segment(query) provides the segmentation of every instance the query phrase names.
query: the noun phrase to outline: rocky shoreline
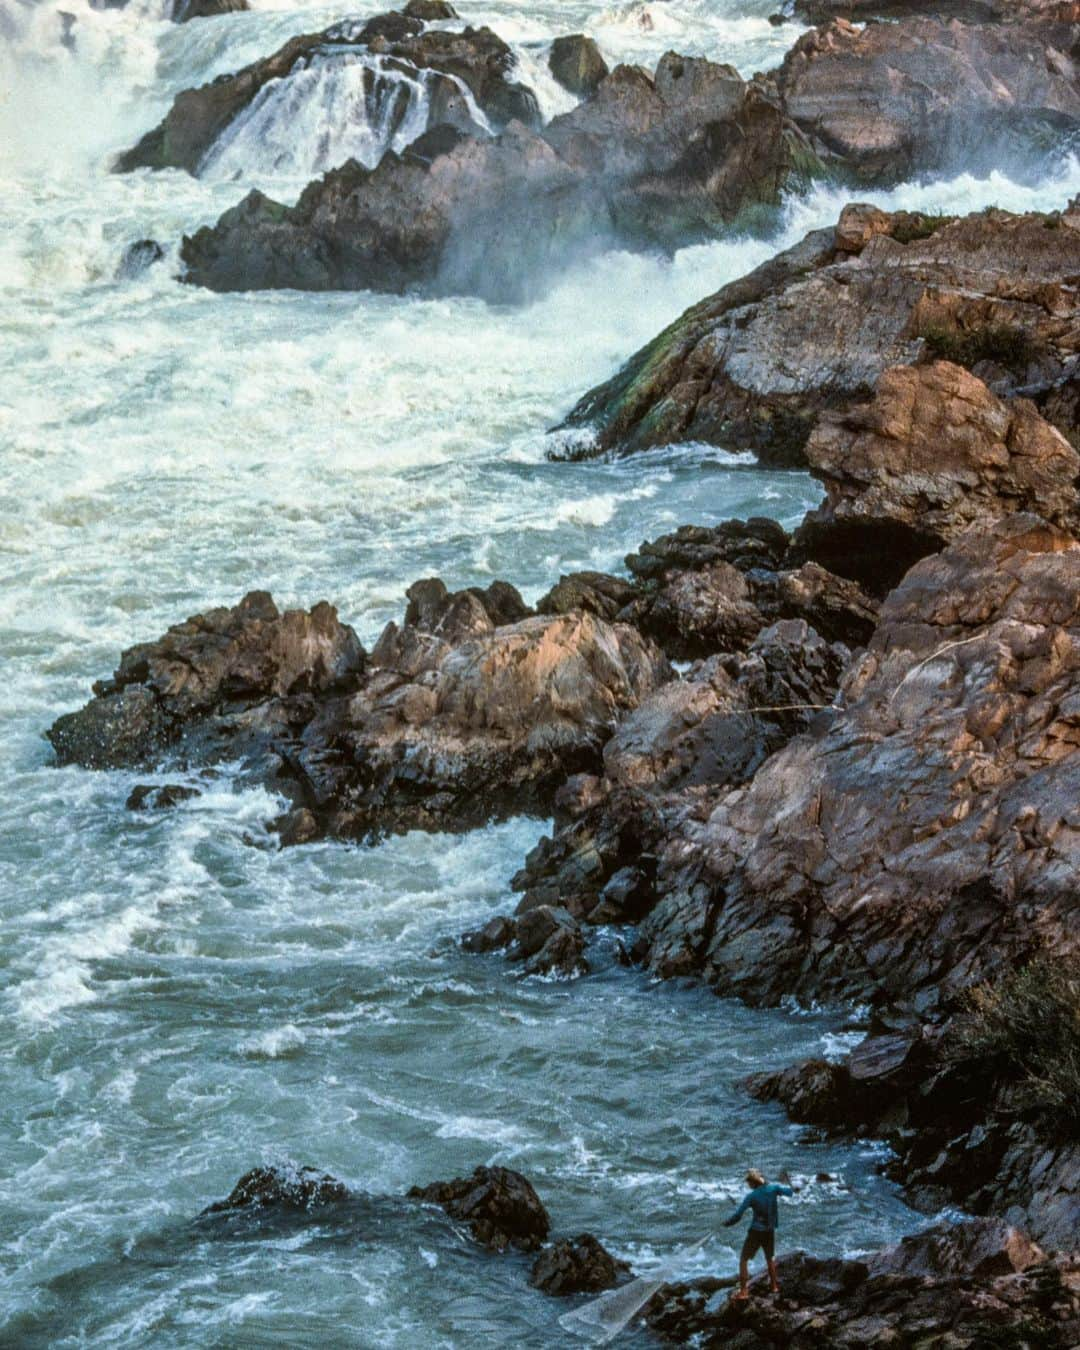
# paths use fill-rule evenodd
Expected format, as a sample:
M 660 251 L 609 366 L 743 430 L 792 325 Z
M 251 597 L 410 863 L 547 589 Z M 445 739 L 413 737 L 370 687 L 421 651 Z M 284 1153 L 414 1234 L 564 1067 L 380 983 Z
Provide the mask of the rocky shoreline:
M 692 979 L 753 1004 L 852 1002 L 868 1010 L 870 1033 L 842 1064 L 812 1061 L 746 1083 L 806 1128 L 887 1140 L 890 1173 L 922 1208 L 958 1205 L 975 1217 L 857 1259 L 786 1258 L 782 1298 L 730 1306 L 722 1280 L 663 1289 L 645 1313 L 658 1336 L 703 1345 L 1075 1346 L 1080 1340 L 1080 812 L 1080 426 L 1077 415 L 1080 206 L 1049 213 L 989 211 L 954 218 L 849 205 L 838 220 L 692 308 L 574 408 L 553 444 L 556 458 L 622 453 L 689 440 L 753 450 L 763 464 L 809 468 L 826 494 L 793 533 L 767 518 L 685 525 L 630 554 L 625 573 L 560 576 L 533 608 L 508 581 L 452 592 L 440 578 L 422 578 L 369 652 L 329 603 L 283 614 L 264 591 L 192 618 L 129 650 L 83 709 L 61 716 L 47 733 L 59 765 L 200 772 L 227 761 L 287 804 L 270 826 L 284 847 L 325 839 L 368 841 L 411 830 L 464 831 L 521 813 L 554 821 L 513 881 L 518 907 L 461 938 L 471 953 L 502 952 L 526 974 L 586 977 L 596 927 L 618 926 L 626 959 L 661 979 Z M 218 135 L 268 87 L 319 59 L 380 58 L 372 80 L 428 72 L 431 115 L 422 136 L 368 168 L 353 161 L 314 181 L 292 208 L 255 193 L 183 244 L 188 280 L 217 289 L 430 289 L 502 299 L 585 248 L 680 246 L 776 203 L 801 174 L 874 184 L 976 162 L 966 128 L 978 120 L 980 154 L 1058 153 L 1080 128 L 1080 13 L 1070 4 L 918 4 L 795 4 L 814 23 L 777 70 L 746 82 L 732 68 L 668 53 L 654 71 L 601 68 L 581 43 L 562 48 L 558 65 L 583 102 L 545 126 L 497 34 L 432 26 L 455 18 L 448 6 L 417 0 L 401 12 L 295 39 L 274 55 L 176 100 L 173 110 L 116 167 L 199 171 Z M 502 1168 L 414 1190 L 410 1199 L 440 1206 L 486 1247 L 541 1252 L 551 1223 L 530 1182 Z M 609 1288 L 630 1274 L 590 1233 L 542 1251 L 532 1281 L 564 1295 Z M 340 1202 L 348 1190 L 326 1175 L 253 1173 L 213 1211 Z M 136 786 L 131 810 L 169 809 L 200 789 L 189 783 Z M 520 227 L 528 220 L 536 256 L 521 267 Z

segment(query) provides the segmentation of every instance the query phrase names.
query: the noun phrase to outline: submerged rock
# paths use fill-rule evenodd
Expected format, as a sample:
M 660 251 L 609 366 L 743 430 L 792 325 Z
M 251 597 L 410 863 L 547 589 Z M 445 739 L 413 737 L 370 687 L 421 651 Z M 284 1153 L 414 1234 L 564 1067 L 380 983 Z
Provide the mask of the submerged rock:
M 527 1252 L 536 1251 L 547 1237 L 550 1229 L 550 1218 L 532 1185 L 522 1174 L 506 1168 L 481 1166 L 469 1177 L 412 1188 L 408 1193 L 410 1197 L 442 1208 L 453 1218 L 465 1224 L 478 1243 L 501 1252 L 511 1246 Z
M 129 795 L 125 804 L 127 809 L 137 811 L 170 809 L 184 802 L 201 796 L 201 791 L 194 787 L 177 784 L 154 785 L 140 784 L 135 787 Z
M 442 293 L 466 293 L 499 300 L 527 298 L 542 279 L 580 256 L 615 243 L 638 248 L 670 248 L 708 237 L 752 205 L 775 204 L 801 156 L 800 137 L 761 86 L 743 81 L 731 67 L 667 54 L 652 76 L 640 68 L 621 66 L 609 74 L 586 102 L 535 131 L 518 119 L 494 140 L 430 132 L 399 155 L 389 152 L 373 170 L 350 162 L 309 185 L 295 207 L 285 207 L 254 192 L 217 222 L 185 240 L 181 251 L 191 281 L 222 291 L 279 287 L 399 291 L 419 286 Z
M 549 57 L 549 66 L 555 79 L 570 92 L 580 97 L 586 97 L 594 93 L 601 82 L 609 73 L 609 69 L 594 40 L 583 35 L 557 37 L 553 42 Z
M 351 1192 L 344 1184 L 330 1175 L 307 1166 L 294 1169 L 286 1169 L 278 1167 L 260 1167 L 244 1174 L 226 1199 L 212 1204 L 201 1212 L 206 1215 L 248 1208 L 284 1207 L 307 1210 L 319 1205 L 341 1201 L 349 1198 Z
M 530 1283 L 544 1292 L 556 1296 L 566 1296 L 583 1293 L 597 1293 L 613 1287 L 632 1273 L 628 1264 L 612 1256 L 592 1234 L 584 1233 L 572 1239 L 562 1239 L 543 1252 L 534 1265 L 530 1277 Z
M 754 451 L 765 464 L 805 465 L 805 443 L 821 414 L 867 401 L 887 368 L 925 359 L 947 359 L 970 368 L 1001 398 L 1021 390 L 1041 405 L 1074 371 L 1077 357 L 1067 336 L 1079 310 L 1071 279 L 1080 272 L 1080 212 L 1017 215 L 991 209 L 955 220 L 855 206 L 846 207 L 835 229 L 812 232 L 801 242 L 692 308 L 628 362 L 614 378 L 583 397 L 565 425 L 594 429 L 594 454 L 613 449 L 627 452 L 689 439 Z M 1066 436 L 1076 435 L 1076 426 L 1061 424 Z
M 164 249 L 154 239 L 143 239 L 133 243 L 126 248 L 118 265 L 116 275 L 118 280 L 128 280 L 140 275 L 156 262 L 164 257 Z
M 185 23 L 196 18 L 213 17 L 228 13 L 248 11 L 250 7 L 249 0 L 175 0 L 173 11 L 173 19 L 179 23 Z

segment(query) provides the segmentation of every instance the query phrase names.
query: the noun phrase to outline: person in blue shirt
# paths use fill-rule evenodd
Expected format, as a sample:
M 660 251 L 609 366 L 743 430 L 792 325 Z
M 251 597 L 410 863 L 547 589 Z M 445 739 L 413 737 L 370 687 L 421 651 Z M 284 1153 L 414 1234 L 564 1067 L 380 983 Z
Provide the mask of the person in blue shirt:
M 739 1271 L 740 1289 L 733 1297 L 737 1302 L 748 1299 L 748 1273 L 749 1263 L 759 1249 L 765 1254 L 772 1292 L 779 1292 L 775 1261 L 775 1232 L 778 1226 L 778 1196 L 793 1196 L 792 1187 L 777 1183 L 767 1183 L 762 1173 L 755 1168 L 746 1173 L 746 1183 L 751 1188 L 735 1212 L 723 1222 L 725 1226 L 734 1226 L 748 1208 L 752 1213 L 752 1220 L 741 1250 Z

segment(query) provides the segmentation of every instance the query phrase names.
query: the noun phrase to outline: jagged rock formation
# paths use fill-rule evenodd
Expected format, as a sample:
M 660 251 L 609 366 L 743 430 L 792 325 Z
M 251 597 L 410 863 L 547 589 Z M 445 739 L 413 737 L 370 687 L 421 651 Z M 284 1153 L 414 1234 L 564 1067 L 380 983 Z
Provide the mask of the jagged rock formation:
M 852 206 L 844 210 L 835 230 L 821 230 L 695 306 L 644 348 L 610 381 L 587 394 L 568 416 L 565 428 L 590 428 L 591 435 L 559 444 L 555 457 L 578 457 L 615 449 L 626 452 L 688 439 L 753 450 L 764 463 L 803 465 L 807 439 L 820 414 L 867 400 L 887 368 L 928 359 L 948 359 L 972 369 L 999 397 L 1021 390 L 1040 404 L 1047 403 L 1076 370 L 1077 354 L 1070 335 L 1078 312 L 1073 278 L 1080 269 L 1080 210 L 1019 215 L 991 210 L 952 220 Z M 1074 421 L 1058 426 L 1071 439 L 1078 431 Z M 1068 416 L 1071 404 L 1065 399 L 1055 409 Z
M 478 1167 L 470 1177 L 413 1188 L 408 1192 L 409 1197 L 441 1207 L 453 1218 L 465 1224 L 477 1242 L 494 1250 L 503 1251 L 512 1246 L 526 1252 L 537 1251 L 547 1237 L 550 1229 L 550 1218 L 531 1183 L 519 1173 L 503 1167 Z
M 583 35 L 577 34 L 556 38 L 552 44 L 549 60 L 549 67 L 556 80 L 570 92 L 580 97 L 586 97 L 594 93 L 601 82 L 610 72 L 594 40 Z
M 258 1167 L 242 1176 L 226 1199 L 211 1204 L 201 1212 L 206 1215 L 251 1208 L 278 1207 L 305 1210 L 309 1210 L 318 1205 L 346 1200 L 350 1194 L 348 1188 L 334 1177 L 310 1167 L 302 1167 L 290 1170 L 279 1167 Z
M 532 1285 L 551 1295 L 562 1296 L 584 1293 L 597 1293 L 613 1287 L 632 1273 L 628 1264 L 613 1257 L 592 1234 L 584 1233 L 572 1239 L 562 1239 L 541 1254 L 534 1265 L 530 1279 Z

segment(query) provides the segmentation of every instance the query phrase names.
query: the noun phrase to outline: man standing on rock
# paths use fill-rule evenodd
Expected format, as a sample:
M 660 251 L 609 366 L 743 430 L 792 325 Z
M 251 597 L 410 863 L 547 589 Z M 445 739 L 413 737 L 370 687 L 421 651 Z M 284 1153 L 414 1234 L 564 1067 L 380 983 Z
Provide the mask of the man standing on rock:
M 752 1210 L 752 1221 L 741 1250 L 739 1271 L 740 1289 L 733 1297 L 735 1302 L 748 1299 L 748 1264 L 760 1248 L 766 1259 L 772 1292 L 779 1292 L 774 1255 L 775 1251 L 775 1232 L 778 1225 L 778 1196 L 793 1196 L 793 1188 L 779 1183 L 767 1183 L 762 1173 L 754 1168 L 746 1173 L 746 1183 L 751 1188 L 736 1211 L 724 1222 L 724 1226 L 734 1226 L 747 1209 Z

